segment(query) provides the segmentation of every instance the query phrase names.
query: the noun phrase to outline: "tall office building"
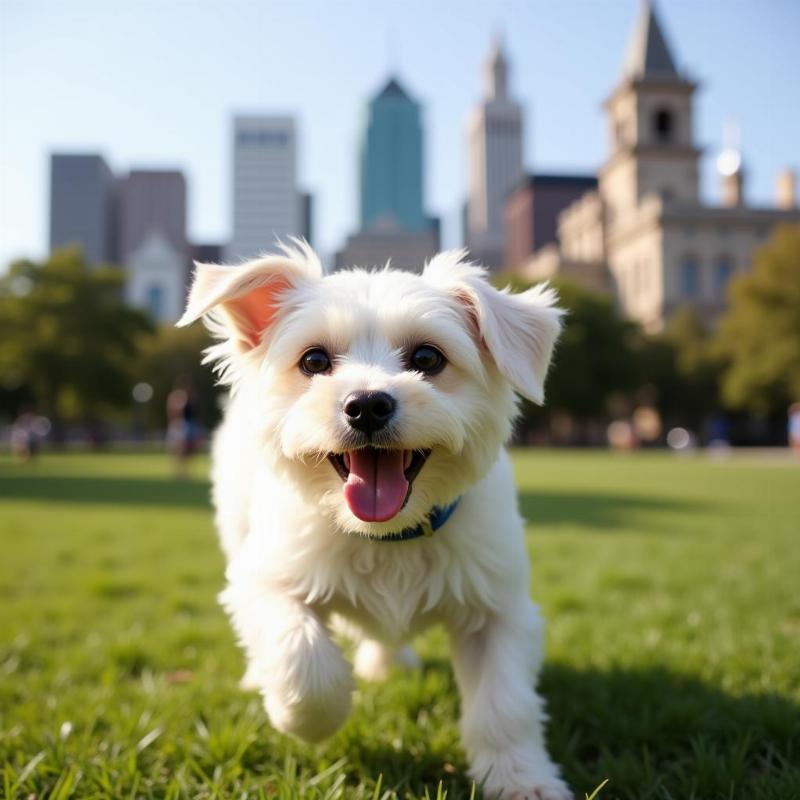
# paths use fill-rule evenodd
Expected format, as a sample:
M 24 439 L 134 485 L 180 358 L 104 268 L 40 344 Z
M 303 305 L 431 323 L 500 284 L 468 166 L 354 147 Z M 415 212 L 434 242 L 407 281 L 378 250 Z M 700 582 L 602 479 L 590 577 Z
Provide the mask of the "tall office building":
M 118 233 L 120 261 L 126 265 L 131 254 L 138 249 L 149 236 L 157 233 L 176 251 L 185 255 L 187 251 L 187 196 L 186 181 L 182 172 L 175 170 L 133 170 L 119 181 L 119 210 Z
M 115 261 L 114 195 L 115 187 L 113 174 L 103 158 L 96 154 L 52 154 L 50 162 L 50 249 L 76 244 L 81 247 L 88 262 L 93 265 Z
M 336 267 L 384 265 L 389 259 L 395 267 L 419 272 L 426 260 L 435 254 L 439 247 L 439 220 L 426 215 L 424 207 L 424 149 L 421 106 L 407 94 L 396 78 L 391 78 L 380 92 L 369 102 L 360 144 L 360 230 L 346 240 L 344 247 L 336 256 Z
M 468 192 L 465 242 L 473 257 L 494 270 L 503 267 L 504 235 L 504 208 L 507 195 L 523 178 L 522 127 L 522 112 L 519 105 L 510 99 L 508 92 L 508 65 L 500 40 L 495 40 L 485 67 L 485 87 L 483 100 L 473 111 L 468 120 Z
M 424 231 L 430 226 L 424 210 L 423 193 L 423 136 L 420 106 L 404 89 L 395 78 L 391 78 L 384 87 L 368 104 L 366 123 L 364 127 L 360 153 L 361 227 L 365 230 L 376 223 L 390 221 L 399 229 L 408 232 Z
M 263 252 L 273 249 L 276 239 L 302 235 L 301 202 L 297 185 L 297 146 L 294 118 L 273 116 L 237 116 L 234 121 L 233 192 L 233 228 L 227 256 L 232 261 L 253 257 Z

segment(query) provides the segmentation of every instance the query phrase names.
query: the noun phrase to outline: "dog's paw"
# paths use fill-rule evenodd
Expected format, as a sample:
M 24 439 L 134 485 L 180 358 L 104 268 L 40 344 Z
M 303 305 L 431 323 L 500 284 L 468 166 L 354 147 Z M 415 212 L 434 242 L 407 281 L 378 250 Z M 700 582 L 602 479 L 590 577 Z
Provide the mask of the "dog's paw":
M 471 775 L 479 782 L 483 776 L 483 792 L 484 800 L 573 800 L 574 796 L 567 785 L 560 777 L 558 767 L 550 761 L 544 749 L 540 747 L 531 746 L 520 751 L 490 754 L 486 753 L 472 765 Z
M 274 727 L 284 733 L 292 735 L 309 742 L 318 742 L 332 735 L 341 725 L 349 714 L 351 706 L 351 694 L 354 687 L 350 665 L 345 660 L 337 649 L 332 646 L 321 647 L 311 656 L 289 668 L 285 664 L 283 673 L 272 674 L 262 690 L 266 710 Z

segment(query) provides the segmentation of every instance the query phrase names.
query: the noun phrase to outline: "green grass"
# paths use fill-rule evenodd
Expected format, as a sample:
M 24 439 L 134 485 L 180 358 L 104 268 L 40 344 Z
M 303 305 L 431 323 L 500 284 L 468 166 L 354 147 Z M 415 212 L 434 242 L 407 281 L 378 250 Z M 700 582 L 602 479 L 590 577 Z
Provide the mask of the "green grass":
M 0 795 L 11 797 L 120 797 L 435 798 L 440 784 L 450 800 L 471 794 L 456 728 L 458 702 L 442 632 L 435 630 L 418 642 L 425 668 L 414 674 L 397 674 L 384 686 L 360 685 L 352 718 L 335 738 L 317 747 L 302 746 L 271 731 L 257 697 L 236 689 L 244 665 L 214 594 L 222 587 L 222 566 L 209 515 L 204 463 L 197 462 L 192 481 L 175 482 L 162 455 L 49 455 L 34 465 L 17 465 L 0 456 L 0 760 Z M 599 799 L 800 799 L 800 469 L 791 464 L 738 458 L 725 463 L 655 454 L 615 456 L 599 453 L 528 451 L 514 455 L 534 566 L 534 593 L 548 619 L 546 664 L 541 686 L 550 708 L 549 745 L 581 799 L 607 778 Z

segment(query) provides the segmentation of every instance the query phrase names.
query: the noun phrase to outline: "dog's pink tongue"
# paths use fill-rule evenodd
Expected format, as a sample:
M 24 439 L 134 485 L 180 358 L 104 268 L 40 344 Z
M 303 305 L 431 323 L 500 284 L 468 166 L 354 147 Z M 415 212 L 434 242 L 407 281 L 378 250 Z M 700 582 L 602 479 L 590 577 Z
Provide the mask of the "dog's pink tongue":
M 407 494 L 409 485 L 404 473 L 404 450 L 379 450 L 372 448 L 366 448 L 349 452 L 349 464 L 350 472 L 344 487 L 344 497 L 352 513 L 362 521 L 373 522 L 387 521 L 396 515 L 402 507 Z

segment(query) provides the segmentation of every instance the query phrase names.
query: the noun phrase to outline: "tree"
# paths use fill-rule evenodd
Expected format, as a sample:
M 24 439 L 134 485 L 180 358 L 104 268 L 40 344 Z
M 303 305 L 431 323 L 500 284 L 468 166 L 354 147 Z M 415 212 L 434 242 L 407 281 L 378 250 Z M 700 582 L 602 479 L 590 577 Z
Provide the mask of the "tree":
M 621 317 L 612 297 L 588 290 L 570 282 L 558 281 L 555 286 L 559 294 L 560 303 L 568 312 L 564 321 L 564 329 L 556 349 L 547 387 L 549 407 L 565 411 L 576 418 L 585 420 L 606 415 L 615 396 L 628 394 L 637 387 L 638 369 L 636 350 L 640 331 L 636 323 Z
M 723 397 L 732 406 L 760 413 L 783 412 L 790 403 L 800 399 L 800 226 L 787 226 L 777 230 L 770 242 L 757 253 L 751 272 L 733 279 L 730 289 L 730 307 L 720 324 L 715 344 L 716 351 L 728 361 L 722 379 Z
M 0 279 L 0 387 L 22 388 L 38 411 L 56 420 L 94 420 L 112 410 L 129 406 L 132 386 L 131 365 L 137 354 L 138 343 L 143 335 L 153 331 L 147 315 L 126 306 L 123 299 L 124 274 L 120 269 L 109 267 L 89 268 L 78 249 L 56 251 L 44 264 L 22 261 L 12 264 L 7 274 Z
M 167 326 L 158 329 L 155 335 L 142 342 L 141 353 L 134 369 L 136 381 L 149 383 L 153 389 L 152 400 L 148 402 L 147 422 L 152 426 L 163 428 L 166 422 L 166 398 L 178 380 L 187 383 L 192 387 L 199 419 L 208 429 L 217 423 L 221 414 L 219 400 L 222 390 L 216 385 L 214 373 L 208 366 L 202 364 L 202 351 L 212 343 L 211 337 L 202 325 L 194 325 L 186 328 Z
M 584 288 L 573 282 L 558 280 L 553 282 L 559 296 L 559 305 L 567 310 L 564 320 L 564 329 L 556 347 L 546 386 L 546 408 L 542 411 L 529 403 L 525 403 L 524 416 L 527 424 L 534 424 L 552 411 L 563 412 L 579 423 L 577 439 L 587 439 L 582 423 L 605 420 L 614 414 L 614 400 L 628 398 L 638 385 L 640 329 L 637 324 L 622 317 L 612 297 Z M 531 285 L 516 276 L 499 276 L 497 280 L 499 286 L 509 283 L 515 292 L 523 291 Z
M 643 386 L 650 390 L 643 393 L 653 395 L 653 400 L 665 421 L 691 427 L 698 431 L 709 415 L 720 408 L 719 383 L 721 364 L 713 349 L 711 333 L 693 307 L 685 306 L 675 312 L 663 332 L 643 339 L 641 349 L 641 379 Z

